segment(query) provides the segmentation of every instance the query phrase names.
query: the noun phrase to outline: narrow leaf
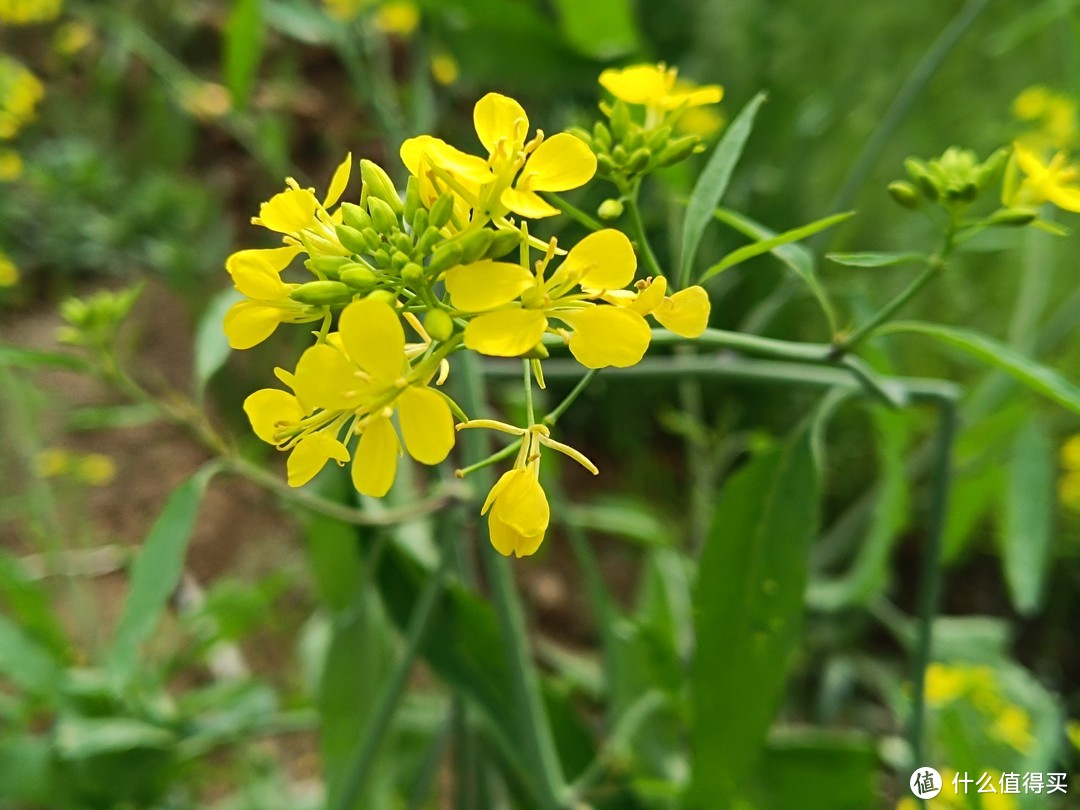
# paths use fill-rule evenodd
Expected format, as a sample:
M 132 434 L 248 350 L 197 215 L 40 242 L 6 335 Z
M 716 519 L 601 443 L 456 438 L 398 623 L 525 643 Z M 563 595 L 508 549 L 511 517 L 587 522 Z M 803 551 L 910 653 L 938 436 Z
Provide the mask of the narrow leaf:
M 730 253 L 703 273 L 700 280 L 702 282 L 734 266 L 750 259 L 775 250 L 777 247 L 802 240 L 848 219 L 854 215 L 854 210 L 828 216 L 808 224 L 744 246 Z
M 262 4 L 263 0 L 234 0 L 225 31 L 224 75 L 235 104 L 241 108 L 246 107 L 262 55 L 265 38 Z
M 1002 564 L 1012 603 L 1023 616 L 1036 613 L 1042 603 L 1052 549 L 1054 505 L 1053 501 L 1055 465 L 1052 443 L 1044 428 L 1036 420 L 1029 420 L 1015 438 L 1008 470 L 1008 485 L 1005 490 L 1000 541 L 1002 545 Z
M 684 223 L 681 246 L 680 278 L 687 281 L 691 276 L 693 265 L 704 231 L 726 191 L 734 169 L 740 157 L 752 129 L 754 120 L 766 97 L 764 93 L 758 93 L 740 112 L 723 135 L 700 176 L 688 202 Z
M 68 354 L 30 349 L 0 343 L 0 366 L 6 366 L 29 369 L 45 368 L 56 369 L 67 369 L 77 371 L 87 370 L 90 366 L 83 358 Z
M 223 322 L 226 312 L 237 302 L 244 298 L 239 292 L 230 288 L 219 293 L 210 302 L 200 320 L 195 334 L 194 351 L 194 374 L 197 397 L 201 399 L 208 381 L 225 363 L 232 352 L 223 329 Z
M 55 691 L 59 683 L 61 672 L 59 664 L 44 647 L 40 645 L 19 627 L 4 616 L 0 616 L 0 678 L 6 678 L 27 693 L 39 695 L 49 695 Z
M 697 645 L 691 676 L 694 724 L 692 808 L 730 806 L 761 754 L 768 730 L 783 692 L 788 666 L 799 641 L 810 543 L 815 534 L 818 515 L 818 484 L 809 431 L 802 428 L 790 441 L 759 456 L 729 480 L 722 491 L 700 564 L 694 599 Z
M 1030 389 L 1045 396 L 1075 413 L 1080 413 L 1080 388 L 1056 371 L 1018 352 L 1009 346 L 970 330 L 915 321 L 901 321 L 886 325 L 880 330 L 881 334 L 906 332 L 925 335 L 961 350 L 981 361 L 1005 371 Z
M 153 633 L 182 574 L 186 552 L 195 523 L 200 502 L 207 483 L 216 471 L 215 466 L 206 466 L 172 492 L 157 520 L 152 527 L 133 566 L 130 585 L 107 660 L 110 671 L 121 682 L 129 680 L 135 673 L 139 665 L 140 646 Z
M 850 253 L 826 253 L 826 258 L 836 263 L 847 266 L 870 268 L 892 266 L 908 263 L 925 263 L 927 258 L 923 254 L 912 252 L 854 252 Z

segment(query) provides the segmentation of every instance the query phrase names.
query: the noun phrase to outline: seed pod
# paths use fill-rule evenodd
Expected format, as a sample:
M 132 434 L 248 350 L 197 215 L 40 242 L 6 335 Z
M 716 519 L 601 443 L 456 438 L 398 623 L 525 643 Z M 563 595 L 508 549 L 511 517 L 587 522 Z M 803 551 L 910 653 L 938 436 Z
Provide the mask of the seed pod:
M 337 279 L 342 268 L 351 262 L 350 257 L 328 256 L 312 257 L 303 263 L 310 271 L 316 275 L 325 277 L 331 279 Z
M 369 197 L 367 204 L 374 228 L 381 234 L 388 236 L 400 228 L 396 213 L 390 205 L 378 197 Z
M 369 267 L 355 262 L 353 265 L 342 270 L 340 276 L 341 282 L 356 290 L 363 292 L 374 286 L 378 282 L 378 278 L 374 271 Z
M 521 237 L 519 231 L 499 231 L 494 236 L 485 254 L 484 258 L 493 259 L 501 258 L 519 246 L 521 241 Z
M 437 228 L 443 228 L 450 220 L 453 213 L 454 203 L 454 195 L 450 192 L 444 192 L 431 207 L 428 220 L 431 225 Z
M 988 221 L 994 225 L 1019 227 L 1028 225 L 1037 218 L 1037 211 L 1033 209 L 1019 208 L 1004 208 L 996 211 L 988 217 Z
M 443 341 L 447 340 L 452 336 L 454 329 L 454 325 L 453 320 L 447 312 L 441 309 L 431 309 L 426 315 L 423 322 L 424 328 L 432 339 L 439 341 Z
M 462 245 L 458 242 L 448 242 L 438 248 L 433 252 L 428 265 L 428 272 L 434 275 L 441 273 L 461 263 L 462 253 Z
M 624 204 L 620 199 L 610 198 L 603 201 L 597 210 L 597 214 L 600 219 L 607 221 L 615 220 L 622 216 L 624 209 Z
M 353 291 L 350 287 L 340 281 L 313 281 L 301 285 L 290 292 L 290 298 L 301 303 L 316 306 L 337 306 L 346 304 L 352 299 Z
M 372 226 L 371 216 L 360 206 L 350 202 L 345 202 L 340 205 L 344 223 L 350 227 L 362 231 Z
M 398 192 L 390 178 L 384 170 L 372 161 L 363 158 L 360 162 L 361 176 L 368 196 L 369 205 L 372 198 L 378 199 L 386 203 L 391 209 L 395 217 L 403 212 L 403 205 Z
M 492 242 L 494 232 L 488 229 L 484 229 L 468 235 L 461 240 L 462 255 L 461 259 L 462 263 L 470 263 L 476 261 L 485 255 Z
M 363 232 L 353 227 L 344 224 L 340 224 L 335 226 L 336 235 L 343 246 L 354 254 L 366 253 L 369 249 L 367 240 Z
M 416 212 L 421 210 L 418 181 L 415 176 L 410 176 L 407 182 L 403 212 L 403 218 L 405 222 L 409 223 L 411 228 Z
M 917 189 L 911 183 L 904 181 L 895 181 L 890 183 L 887 187 L 888 192 L 896 203 L 905 208 L 914 210 L 918 208 L 920 204 L 920 200 Z
M 686 159 L 697 150 L 701 142 L 700 138 L 695 135 L 688 135 L 668 141 L 657 157 L 657 165 L 666 167 L 676 164 Z

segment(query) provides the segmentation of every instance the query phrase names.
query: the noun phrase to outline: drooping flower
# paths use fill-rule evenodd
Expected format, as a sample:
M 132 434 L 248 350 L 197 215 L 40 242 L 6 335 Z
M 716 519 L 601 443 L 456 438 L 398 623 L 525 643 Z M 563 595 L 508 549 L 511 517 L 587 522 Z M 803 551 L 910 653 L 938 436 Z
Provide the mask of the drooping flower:
M 659 64 L 641 64 L 619 69 L 608 69 L 602 72 L 598 82 L 616 98 L 629 104 L 642 105 L 652 112 L 658 115 L 675 110 L 701 106 L 720 102 L 723 96 L 723 88 L 718 85 L 698 86 L 686 81 L 679 81 L 677 68 Z
M 515 357 L 532 350 L 548 330 L 564 335 L 573 355 L 587 368 L 626 367 L 638 363 L 650 343 L 651 333 L 642 315 L 628 308 L 595 303 L 605 290 L 621 290 L 633 281 L 637 264 L 633 248 L 626 236 L 617 230 L 608 229 L 592 233 L 572 248 L 550 279 L 543 274 L 554 253 L 552 243 L 544 260 L 537 263 L 535 274 L 516 264 L 488 261 L 459 266 L 446 273 L 445 282 L 455 308 L 480 315 L 471 318 L 463 334 L 466 347 L 490 356 Z M 550 326 L 552 318 L 565 324 L 571 331 Z
M 1065 210 L 1080 213 L 1080 168 L 1070 163 L 1066 153 L 1059 152 L 1047 163 L 1024 144 L 1017 142 L 1006 170 L 1002 193 L 1002 202 L 1008 207 L 1034 207 L 1048 201 Z

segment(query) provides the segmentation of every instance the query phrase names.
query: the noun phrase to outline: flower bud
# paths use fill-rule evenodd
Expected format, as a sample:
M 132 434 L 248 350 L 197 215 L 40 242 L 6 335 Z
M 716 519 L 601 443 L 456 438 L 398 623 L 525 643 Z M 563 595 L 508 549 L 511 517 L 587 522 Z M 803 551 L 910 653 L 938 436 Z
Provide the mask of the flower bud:
M 596 151 L 596 145 L 591 133 L 580 127 L 573 127 L 565 131 L 566 132 L 582 141 L 588 146 L 591 151 Z
M 540 360 L 549 358 L 549 352 L 543 342 L 538 342 L 535 346 L 520 356 L 523 358 L 530 359 L 538 359 Z
M 372 226 L 372 222 L 368 213 L 360 206 L 350 202 L 345 202 L 340 205 L 340 210 L 345 224 L 355 229 L 362 231 Z
M 631 154 L 626 166 L 628 172 L 635 173 L 639 173 L 645 170 L 648 166 L 652 156 L 651 152 L 646 147 L 640 147 Z
M 444 192 L 436 201 L 432 206 L 429 213 L 429 223 L 433 226 L 440 229 L 447 225 L 450 220 L 453 213 L 454 205 L 454 195 L 450 192 Z
M 424 268 L 416 262 L 407 262 L 401 269 L 401 277 L 403 281 L 411 287 L 415 287 L 423 281 L 424 275 Z
M 355 254 L 364 253 L 368 251 L 368 241 L 362 231 L 348 225 L 340 224 L 335 226 L 335 231 L 338 239 L 345 248 Z
M 612 148 L 613 142 L 610 130 L 606 127 L 602 121 L 597 121 L 594 126 L 593 131 L 593 142 L 601 149 L 597 150 L 607 152 Z
M 620 143 L 616 145 L 612 151 L 612 158 L 617 165 L 624 166 L 627 162 L 629 158 L 629 153 L 624 145 Z
M 615 165 L 612 157 L 607 154 L 597 154 L 598 172 L 601 176 L 610 175 L 615 171 Z
M 389 252 L 384 248 L 379 248 L 371 253 L 378 267 L 385 268 L 390 266 L 391 262 L 391 257 Z
M 462 247 L 459 242 L 454 241 L 443 244 L 433 252 L 428 265 L 429 272 L 433 274 L 437 274 L 445 271 L 461 263 L 462 253 Z
M 410 176 L 407 183 L 405 198 L 403 209 L 403 218 L 405 222 L 409 223 L 411 228 L 416 212 L 421 209 L 418 180 L 415 176 Z
M 420 207 L 415 213 L 410 223 L 413 237 L 422 234 L 427 230 L 429 223 L 429 214 L 426 208 Z
M 1026 208 L 1003 208 L 996 211 L 988 217 L 988 222 L 994 225 L 1019 227 L 1028 225 L 1037 218 L 1037 210 Z
M 301 303 L 316 306 L 336 306 L 346 304 L 352 300 L 353 290 L 345 284 L 338 281 L 313 281 L 301 285 L 290 292 L 290 298 Z
M 922 161 L 912 158 L 908 158 L 905 162 L 905 168 L 909 176 L 923 195 L 925 197 L 932 202 L 936 202 L 939 198 L 941 193 L 937 183 L 933 180 Z
M 407 234 L 399 232 L 392 237 L 391 242 L 398 251 L 408 254 L 411 254 L 413 247 L 412 241 Z
M 488 229 L 484 229 L 470 234 L 461 239 L 462 257 L 461 259 L 462 263 L 470 263 L 476 261 L 485 255 L 492 242 L 494 232 Z
M 339 277 L 341 282 L 356 290 L 364 292 L 377 284 L 378 278 L 374 271 L 369 267 L 355 262 L 353 265 L 342 270 Z
M 597 209 L 597 214 L 600 219 L 607 221 L 615 220 L 622 216 L 624 209 L 624 205 L 621 200 L 614 198 L 610 198 L 603 201 Z
M 919 207 L 920 203 L 918 191 L 911 183 L 904 181 L 895 181 L 890 183 L 887 187 L 888 192 L 896 203 L 905 208 L 914 210 Z
M 411 260 L 411 256 L 409 254 L 395 250 L 392 255 L 390 264 L 393 269 L 400 272 Z
M 419 255 L 425 255 L 429 253 L 434 246 L 444 239 L 440 230 L 433 225 L 429 225 L 422 233 L 419 239 L 416 246 Z
M 501 258 L 519 246 L 521 241 L 521 237 L 519 231 L 499 231 L 494 236 L 484 258 L 493 259 Z
M 663 126 L 658 129 L 647 138 L 645 144 L 650 150 L 659 151 L 665 147 L 670 139 L 672 134 L 672 126 Z
M 384 170 L 372 161 L 363 158 L 360 162 L 361 175 L 368 198 L 369 208 L 372 198 L 380 200 L 388 205 L 395 217 L 403 212 L 403 205 L 398 192 L 390 178 Z
M 448 339 L 452 336 L 454 329 L 453 319 L 445 310 L 439 309 L 433 309 L 428 312 L 423 321 L 424 329 L 433 340 L 444 341 Z
M 363 300 L 370 300 L 384 303 L 392 307 L 396 307 L 397 302 L 397 298 L 396 294 L 389 290 L 383 289 L 378 289 L 367 295 Z
M 374 228 L 380 233 L 387 236 L 399 229 L 399 223 L 395 211 L 388 203 L 377 197 L 368 197 L 367 204 Z
M 342 268 L 351 262 L 350 257 L 330 256 L 312 257 L 303 263 L 310 271 L 316 275 L 325 277 L 331 279 L 337 279 Z
M 645 145 L 645 140 L 643 132 L 640 126 L 632 124 L 623 142 L 627 150 L 632 153 L 641 148 Z
M 627 104 L 621 100 L 616 100 L 611 108 L 610 121 L 610 127 L 614 140 L 621 142 L 626 138 L 631 124 L 631 117 L 629 108 Z
M 695 135 L 687 135 L 669 141 L 660 152 L 657 158 L 657 164 L 664 167 L 673 165 L 686 159 L 697 150 L 701 142 L 700 138 Z

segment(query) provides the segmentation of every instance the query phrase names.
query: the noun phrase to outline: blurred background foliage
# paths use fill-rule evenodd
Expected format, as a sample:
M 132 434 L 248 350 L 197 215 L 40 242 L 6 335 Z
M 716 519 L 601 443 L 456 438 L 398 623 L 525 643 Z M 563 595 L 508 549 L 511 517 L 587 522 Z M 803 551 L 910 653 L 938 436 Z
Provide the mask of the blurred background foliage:
M 346 151 L 375 159 L 403 178 L 395 153 L 402 138 L 426 131 L 472 146 L 471 103 L 492 89 L 517 97 L 546 133 L 595 119 L 600 69 L 615 64 L 664 60 L 692 79 L 726 86 L 722 116 L 689 122 L 710 139 L 760 89 L 769 94 L 724 204 L 779 232 L 850 207 L 859 215 L 801 248 L 854 323 L 909 282 L 908 268 L 844 268 L 823 258 L 826 251 L 927 250 L 935 238 L 931 222 L 895 207 L 884 190 L 909 155 L 934 156 L 955 143 L 985 156 L 1021 132 L 1010 105 L 1031 84 L 1080 95 L 1080 31 L 1075 3 L 912 0 L 903 4 L 748 0 L 507 0 L 166 2 L 162 0 L 70 0 L 35 24 L 13 25 L 20 3 L 0 0 L 0 56 L 20 61 L 45 88 L 32 116 L 0 143 L 0 646 L 0 807 L 323 808 L 323 776 L 336 796 L 418 590 L 418 572 L 395 548 L 423 545 L 424 526 L 403 529 L 397 542 L 280 506 L 255 486 L 232 480 L 207 494 L 187 558 L 130 567 L 136 543 L 167 547 L 170 534 L 189 532 L 207 478 L 189 478 L 206 454 L 181 431 L 65 368 L 28 370 L 27 351 L 53 349 L 61 299 L 142 282 L 145 286 L 123 340 L 138 375 L 154 388 L 197 389 L 218 422 L 256 455 L 239 404 L 290 351 L 288 334 L 227 363 L 212 332 L 231 300 L 222 266 L 230 251 L 257 241 L 246 220 L 289 176 L 321 186 Z M 710 530 L 717 488 L 750 457 L 761 458 L 816 404 L 814 394 L 706 378 L 696 389 L 660 380 L 601 376 L 560 425 L 568 443 L 583 447 L 605 472 L 604 491 L 553 464 L 554 487 L 570 491 L 565 520 L 534 560 L 517 566 L 546 672 L 545 693 L 565 771 L 595 780 L 595 807 L 676 807 L 687 779 L 685 662 L 694 561 Z M 1061 452 L 1080 420 L 973 366 L 915 340 L 867 347 L 879 371 L 958 379 L 967 390 L 945 546 L 948 569 L 929 691 L 933 759 L 962 771 L 1076 771 L 1080 696 L 1080 451 Z M 821 536 L 814 545 L 806 622 L 791 679 L 750 800 L 759 807 L 886 807 L 905 794 L 899 737 L 908 695 L 905 650 L 918 575 L 929 415 L 846 405 L 830 430 Z M 496 641 L 489 607 L 467 591 L 455 590 L 441 638 L 431 641 L 357 808 L 526 806 L 520 779 L 463 693 L 498 712 L 500 702 L 482 676 Z M 970 242 L 947 273 L 907 314 L 977 328 L 1080 378 L 1075 236 L 1021 230 Z M 774 256 L 764 255 L 711 281 L 714 326 L 800 340 L 829 340 L 813 301 Z M 646 225 L 662 261 L 675 262 L 681 210 L 706 155 L 662 173 L 645 192 Z M 721 256 L 747 239 L 717 224 L 707 232 L 702 255 Z M 1046 796 L 990 805 L 972 795 L 968 807 L 1045 807 Z M 606 195 L 596 183 L 574 200 L 594 212 Z M 495 390 L 504 409 L 521 411 L 520 393 Z M 343 483 L 326 474 L 319 484 L 328 494 Z M 0 73 L 0 108 L 12 97 Z M 598 726 L 612 735 L 598 755 Z M 553 380 L 550 404 L 566 389 Z

